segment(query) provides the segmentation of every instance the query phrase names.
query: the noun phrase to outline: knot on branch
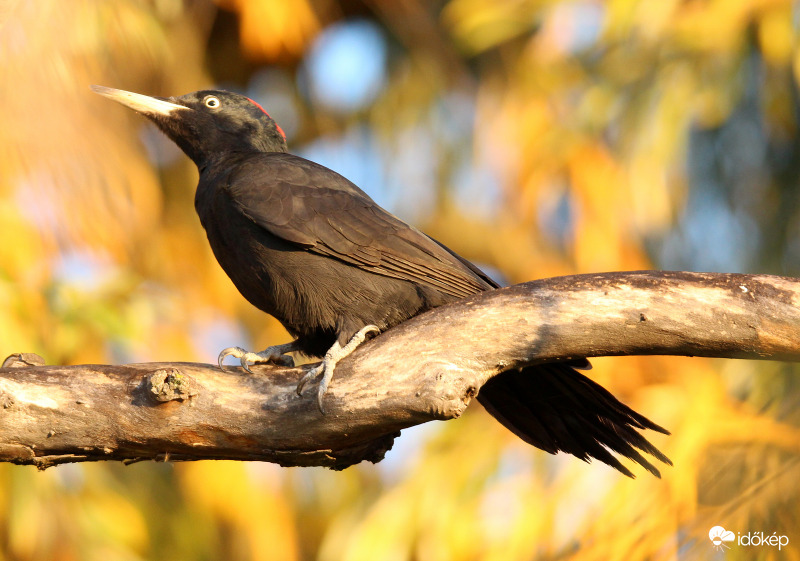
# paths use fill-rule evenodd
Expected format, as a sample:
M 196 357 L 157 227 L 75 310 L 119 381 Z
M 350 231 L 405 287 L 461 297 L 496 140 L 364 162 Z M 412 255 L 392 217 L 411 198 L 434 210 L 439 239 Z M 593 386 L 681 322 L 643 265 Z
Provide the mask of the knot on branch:
M 436 420 L 445 420 L 457 418 L 461 416 L 473 398 L 475 398 L 482 383 L 478 380 L 474 370 L 460 366 L 448 361 L 425 362 L 424 367 L 426 375 L 423 379 L 422 387 L 417 391 L 417 397 L 425 397 L 421 402 L 426 408 L 426 413 Z
M 151 395 L 159 402 L 165 402 L 174 400 L 178 400 L 182 401 L 191 398 L 199 393 L 196 381 L 190 376 L 185 374 L 176 368 L 163 368 L 155 371 L 147 377 L 146 384 Z

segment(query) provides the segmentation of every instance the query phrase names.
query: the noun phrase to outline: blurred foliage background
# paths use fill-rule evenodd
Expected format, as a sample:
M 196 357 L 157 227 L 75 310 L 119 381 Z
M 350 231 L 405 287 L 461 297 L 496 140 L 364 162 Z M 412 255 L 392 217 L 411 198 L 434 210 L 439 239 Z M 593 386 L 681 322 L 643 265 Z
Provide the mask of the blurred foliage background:
M 347 175 L 380 203 L 510 283 L 570 273 L 655 268 L 800 275 L 800 106 L 798 100 L 800 8 L 790 0 L 341 0 L 36 0 L 0 0 L 0 354 L 37 351 L 51 364 L 177 360 L 213 362 L 219 349 L 233 344 L 260 348 L 289 339 L 276 322 L 245 303 L 213 259 L 193 208 L 196 169 L 144 119 L 89 92 L 94 83 L 155 95 L 175 95 L 215 86 L 242 92 L 259 101 L 287 131 L 291 149 Z M 0 465 L 0 560 L 291 560 L 800 559 L 800 372 L 791 364 L 656 357 L 597 359 L 591 375 L 624 401 L 674 432 L 671 437 L 648 436 L 676 462 L 659 481 L 640 470 L 632 481 L 604 466 L 539 452 L 519 441 L 476 406 L 459 420 L 408 429 L 382 464 L 357 466 L 342 472 L 239 463 L 67 465 L 39 473 L 33 468 Z M 789 547 L 733 547 L 726 554 L 712 551 L 707 531 L 716 524 L 737 532 L 789 535 Z

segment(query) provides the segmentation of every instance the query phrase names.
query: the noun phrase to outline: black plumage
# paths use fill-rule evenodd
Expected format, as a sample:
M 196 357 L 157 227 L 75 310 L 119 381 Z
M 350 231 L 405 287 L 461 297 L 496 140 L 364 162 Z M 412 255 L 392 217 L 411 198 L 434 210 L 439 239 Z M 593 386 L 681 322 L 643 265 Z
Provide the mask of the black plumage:
M 95 91 L 135 109 L 154 121 L 196 164 L 201 174 L 194 203 L 216 258 L 242 294 L 255 306 L 278 319 L 297 340 L 279 351 L 298 350 L 315 358 L 347 345 L 358 332 L 370 324 L 383 331 L 426 310 L 498 285 L 472 264 L 383 209 L 354 184 L 328 168 L 288 153 L 283 132 L 260 106 L 244 96 L 224 91 L 199 91 L 175 98 L 155 98 L 94 86 Z M 527 442 L 550 453 L 567 452 L 587 461 L 594 457 L 632 477 L 612 453 L 628 457 L 658 476 L 658 470 L 638 452 L 645 452 L 669 464 L 669 460 L 637 432 L 644 429 L 667 431 L 635 412 L 572 367 L 589 365 L 584 359 L 573 364 L 551 364 L 507 371 L 491 379 L 480 391 L 478 399 L 493 416 Z M 237 353 L 245 365 L 256 356 L 240 349 L 226 349 L 222 355 Z M 335 361 L 319 389 L 320 406 Z

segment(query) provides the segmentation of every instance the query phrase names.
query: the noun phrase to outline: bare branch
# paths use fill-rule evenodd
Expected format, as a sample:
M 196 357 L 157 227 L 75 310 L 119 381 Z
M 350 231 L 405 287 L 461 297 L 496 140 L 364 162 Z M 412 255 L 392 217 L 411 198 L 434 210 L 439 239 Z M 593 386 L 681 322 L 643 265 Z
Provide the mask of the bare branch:
M 239 368 L 222 371 L 208 364 L 164 363 L 121 365 L 39 366 L 35 355 L 19 355 L 9 363 L 17 367 L 0 369 L 0 460 L 43 467 L 65 462 L 111 459 L 129 461 L 218 459 L 263 460 L 288 465 L 322 465 L 340 469 L 363 460 L 380 461 L 400 429 L 432 420 L 458 418 L 486 380 L 511 367 L 587 356 L 659 354 L 800 361 L 800 281 L 777 276 L 644 271 L 570 276 L 535 281 L 474 296 L 418 316 L 368 342 L 337 366 L 335 378 L 325 399 L 326 415 L 319 413 L 310 388 L 301 399 L 293 391 L 306 367 L 254 366 L 255 375 L 248 375 Z

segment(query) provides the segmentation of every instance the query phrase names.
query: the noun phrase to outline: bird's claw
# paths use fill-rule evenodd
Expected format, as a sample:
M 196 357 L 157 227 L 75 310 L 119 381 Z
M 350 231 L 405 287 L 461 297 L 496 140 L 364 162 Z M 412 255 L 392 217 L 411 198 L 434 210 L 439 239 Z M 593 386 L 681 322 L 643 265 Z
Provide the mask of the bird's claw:
M 302 392 L 306 384 L 318 376 L 319 374 L 321 364 L 317 366 L 310 369 L 299 381 L 296 388 L 296 392 L 298 396 L 302 396 Z
M 335 361 L 323 360 L 323 362 L 309 370 L 301 379 L 297 386 L 296 391 L 299 397 L 305 385 L 311 381 L 322 375 L 322 379 L 320 381 L 317 390 L 317 403 L 319 411 L 324 414 L 323 400 L 333 376 Z
M 355 350 L 366 338 L 367 334 L 372 333 L 380 333 L 379 327 L 372 325 L 368 325 L 357 332 L 343 348 L 337 340 L 325 355 L 322 362 L 308 371 L 301 379 L 298 383 L 296 390 L 298 396 L 301 395 L 303 389 L 308 382 L 322 375 L 317 391 L 317 402 L 320 412 L 324 414 L 323 399 L 331 382 L 336 364 Z
M 294 349 L 286 345 L 279 345 L 270 347 L 260 352 L 250 352 L 240 347 L 230 347 L 221 351 L 218 357 L 218 364 L 220 369 L 224 370 L 223 360 L 228 356 L 232 356 L 240 360 L 242 368 L 249 373 L 254 374 L 250 368 L 250 364 L 255 364 L 271 362 L 290 367 L 294 366 L 294 362 L 292 358 L 284 353 Z
M 322 379 L 318 387 L 317 394 L 317 404 L 320 412 L 324 414 L 323 403 L 323 399 L 333 373 L 333 365 L 329 362 L 323 362 L 309 370 L 301 379 L 298 383 L 296 390 L 298 396 L 300 396 L 305 385 L 309 382 L 315 379 L 322 374 Z

